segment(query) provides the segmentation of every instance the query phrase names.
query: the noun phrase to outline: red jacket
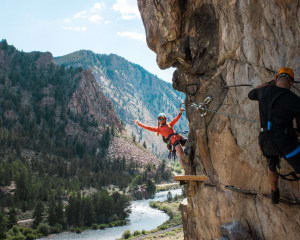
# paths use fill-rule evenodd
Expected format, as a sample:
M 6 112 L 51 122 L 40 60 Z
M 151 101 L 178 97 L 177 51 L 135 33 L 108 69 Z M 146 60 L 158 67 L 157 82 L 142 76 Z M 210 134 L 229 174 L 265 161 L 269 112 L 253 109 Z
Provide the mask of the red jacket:
M 139 122 L 138 121 L 137 125 L 145 129 L 153 132 L 157 132 L 165 138 L 168 138 L 169 135 L 175 133 L 173 127 L 177 122 L 180 118 L 182 114 L 183 113 L 179 113 L 172 121 L 167 124 L 165 124 L 161 126 L 157 127 L 153 127 L 145 125 Z M 179 135 L 173 135 L 170 140 L 171 144 L 174 144 L 175 141 L 178 140 L 178 136 L 181 140 L 182 137 Z

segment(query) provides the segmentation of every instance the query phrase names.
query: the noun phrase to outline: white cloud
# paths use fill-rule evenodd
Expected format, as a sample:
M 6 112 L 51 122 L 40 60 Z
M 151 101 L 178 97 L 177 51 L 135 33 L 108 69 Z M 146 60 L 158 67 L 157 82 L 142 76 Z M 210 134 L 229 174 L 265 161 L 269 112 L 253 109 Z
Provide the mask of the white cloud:
M 82 9 L 84 10 L 78 12 L 75 14 L 70 18 L 65 18 L 62 22 L 66 25 L 76 22 L 78 26 L 78 24 L 87 24 L 86 20 L 87 21 L 94 24 L 99 24 L 103 19 L 103 17 L 98 14 L 100 10 L 102 10 L 105 6 L 105 4 L 101 2 L 97 2 L 89 9 Z M 86 27 L 69 27 L 67 26 L 63 28 L 66 30 L 75 31 L 86 31 Z
M 134 18 L 139 17 L 140 15 L 137 4 L 137 1 L 135 0 L 117 0 L 117 2 L 113 5 L 112 9 L 118 12 L 119 12 L 124 20 L 128 20 Z
M 89 17 L 87 15 L 87 11 L 83 10 L 85 11 L 81 11 L 77 13 L 73 16 L 74 19 L 83 18 L 83 19 Z
M 109 20 L 107 20 L 103 23 L 107 24 L 111 24 L 112 22 Z
M 88 19 L 90 22 L 98 24 L 99 23 L 100 23 L 103 18 L 99 15 L 97 14 L 90 16 Z
M 117 35 L 122 37 L 126 37 L 127 38 L 136 40 L 145 41 L 146 39 L 145 35 L 143 34 L 142 34 L 135 32 L 118 32 Z
M 79 27 L 62 27 L 64 30 L 78 32 L 84 32 L 88 29 L 84 26 L 82 27 L 77 26 Z
M 93 5 L 93 7 L 89 10 L 93 13 L 94 13 L 99 11 L 105 7 L 105 4 L 102 2 L 98 2 Z

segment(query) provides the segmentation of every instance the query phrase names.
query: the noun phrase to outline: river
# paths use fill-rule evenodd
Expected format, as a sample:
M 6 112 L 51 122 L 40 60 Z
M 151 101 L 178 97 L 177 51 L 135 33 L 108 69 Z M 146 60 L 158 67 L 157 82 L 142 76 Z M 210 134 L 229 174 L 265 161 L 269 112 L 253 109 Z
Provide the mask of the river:
M 163 191 L 155 194 L 155 199 L 132 201 L 131 204 L 131 209 L 132 211 L 129 217 L 129 225 L 124 226 L 109 228 L 102 230 L 91 230 L 85 231 L 80 234 L 72 233 L 62 233 L 55 235 L 50 236 L 47 238 L 42 238 L 39 240 L 78 240 L 113 240 L 117 239 L 121 237 L 124 231 L 129 230 L 131 231 L 131 233 L 137 230 L 141 231 L 144 230 L 148 231 L 154 229 L 169 219 L 168 215 L 161 211 L 156 209 L 151 208 L 149 205 L 150 201 L 164 201 L 167 199 L 167 195 L 168 191 Z M 173 196 L 182 194 L 181 189 L 173 189 L 175 190 L 170 190 Z

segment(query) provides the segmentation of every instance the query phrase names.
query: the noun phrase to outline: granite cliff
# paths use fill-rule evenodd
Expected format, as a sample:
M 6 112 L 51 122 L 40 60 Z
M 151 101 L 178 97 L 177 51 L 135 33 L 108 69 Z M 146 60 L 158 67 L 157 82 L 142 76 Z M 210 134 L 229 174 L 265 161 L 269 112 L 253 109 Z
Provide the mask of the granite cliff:
M 229 88 L 225 86 L 237 84 L 250 84 L 255 86 L 272 79 L 277 70 L 284 65 L 295 69 L 296 79 L 300 72 L 300 0 L 294 0 L 247 1 L 241 0 L 220 1 L 214 0 L 196 0 L 192 1 L 182 0 L 138 0 L 139 9 L 145 26 L 148 46 L 157 54 L 157 64 L 163 69 L 173 66 L 177 68 L 173 77 L 173 87 L 186 94 L 185 104 L 190 128 L 188 143 L 191 147 L 189 156 L 191 164 L 186 166 L 186 174 L 207 175 L 211 180 L 206 184 L 198 184 L 188 188 L 187 204 L 183 208 L 183 212 L 185 239 L 193 240 L 200 239 L 221 239 L 222 235 L 221 225 L 237 221 L 246 231 L 243 238 L 232 238 L 228 235 L 222 239 L 284 239 L 295 240 L 300 238 L 300 187 L 299 182 L 280 181 L 282 199 L 280 205 L 272 205 L 269 196 L 269 187 L 267 177 L 267 164 L 259 149 L 257 139 L 259 131 L 257 103 L 249 101 L 247 97 L 250 87 Z M 210 110 L 205 117 L 201 117 L 199 110 L 191 105 L 202 103 L 207 96 L 212 96 L 212 101 L 209 105 Z M 287 172 L 292 169 L 282 160 L 281 172 Z

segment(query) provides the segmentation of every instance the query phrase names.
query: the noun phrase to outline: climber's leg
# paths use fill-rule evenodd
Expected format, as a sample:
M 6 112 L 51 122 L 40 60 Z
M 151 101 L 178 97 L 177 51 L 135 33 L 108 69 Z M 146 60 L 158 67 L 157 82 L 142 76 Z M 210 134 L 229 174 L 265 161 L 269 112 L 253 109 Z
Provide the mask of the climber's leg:
M 279 176 L 276 170 L 277 166 L 279 166 L 279 162 L 280 160 L 278 156 L 272 156 L 274 157 L 269 157 L 267 158 L 269 167 L 268 171 L 269 175 L 269 182 L 271 187 L 271 191 L 272 203 L 274 204 L 278 204 L 280 199 L 280 195 L 278 186 L 278 182 Z
M 175 149 L 177 153 L 179 158 L 179 162 L 182 169 L 184 169 L 184 162 L 183 164 L 184 153 L 182 148 L 180 144 L 177 144 L 175 147 Z

